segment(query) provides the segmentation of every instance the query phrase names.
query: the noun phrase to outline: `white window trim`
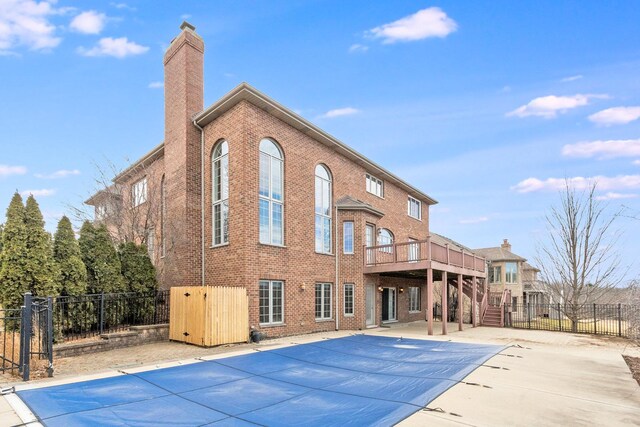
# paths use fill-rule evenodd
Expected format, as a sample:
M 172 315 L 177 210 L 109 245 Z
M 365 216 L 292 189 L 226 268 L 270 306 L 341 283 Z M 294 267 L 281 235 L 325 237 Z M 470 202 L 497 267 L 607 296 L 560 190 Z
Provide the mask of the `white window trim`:
M 419 313 L 422 311 L 421 308 L 421 291 L 420 287 L 412 286 L 410 287 L 409 288 L 409 313 Z M 412 308 L 414 308 L 412 304 L 412 289 L 417 289 L 417 302 L 418 310 Z
M 314 312 L 318 311 L 317 310 L 317 306 L 316 295 L 318 285 L 322 286 L 321 287 L 321 300 L 320 298 L 321 306 L 321 317 L 315 317 L 315 320 L 319 322 L 324 321 L 328 321 L 333 319 L 333 288 L 331 283 L 323 282 L 321 283 L 316 283 L 314 289 Z M 324 303 L 325 301 L 325 286 L 328 285 L 329 293 L 329 317 L 324 317 L 325 307 Z M 317 316 L 317 312 L 313 314 Z
M 143 204 L 147 201 L 148 194 L 147 193 L 148 189 L 147 188 L 147 178 L 146 176 L 132 184 L 131 190 L 132 202 L 133 207 L 139 206 Z M 140 194 L 137 193 L 140 191 Z
M 421 201 L 410 196 L 408 196 L 408 216 L 415 219 L 420 220 L 421 220 L 421 213 L 422 203 Z M 411 211 L 412 203 L 413 202 L 418 205 L 417 206 L 418 210 L 418 215 L 416 216 L 412 215 Z
M 517 284 L 518 268 L 518 266 L 516 262 L 509 262 L 505 263 L 505 283 L 508 284 Z M 514 272 L 510 272 L 507 268 L 511 263 L 515 266 L 515 270 Z M 511 280 L 514 275 L 515 275 L 515 280 Z
M 384 181 L 372 175 L 373 174 L 366 173 L 365 180 L 365 185 L 366 191 L 380 198 L 384 198 Z M 375 182 L 376 185 L 379 186 L 380 192 L 380 194 L 374 191 L 371 191 L 371 182 Z
M 343 286 L 343 315 L 346 317 L 355 317 L 355 284 L 351 283 L 344 283 Z M 346 291 L 347 287 L 351 287 L 351 308 L 352 312 L 347 314 L 346 309 L 347 303 L 347 299 L 346 297 L 347 293 Z
M 268 156 L 269 160 L 269 195 L 268 197 L 261 195 L 259 189 L 259 198 L 268 202 L 269 206 L 268 212 L 269 214 L 268 220 L 269 220 L 268 230 L 269 234 L 269 241 L 267 242 L 260 240 L 260 228 L 258 233 L 259 243 L 261 244 L 273 246 L 284 247 L 285 243 L 285 190 L 284 163 L 284 156 L 281 147 L 274 141 L 268 138 L 265 138 L 276 146 L 280 152 L 282 158 L 276 158 L 272 155 L 259 149 L 259 155 L 264 154 Z M 282 200 L 277 200 L 272 198 L 273 192 L 272 162 L 275 160 L 280 161 L 281 170 L 282 192 Z M 281 239 L 282 243 L 274 243 L 273 222 L 273 204 L 277 204 L 281 205 L 282 223 L 282 232 Z M 259 167 L 259 174 L 260 172 L 260 165 Z
M 316 165 L 323 168 L 329 176 L 328 180 L 315 174 L 314 187 L 315 189 L 315 183 L 318 179 L 323 183 L 328 183 L 329 187 L 329 192 L 328 214 L 320 213 L 316 212 L 315 202 L 317 195 L 314 194 L 314 246 L 316 253 L 332 255 L 333 242 L 332 231 L 333 222 L 332 215 L 332 176 L 328 168 L 324 165 Z M 320 217 L 322 221 L 320 226 L 321 232 L 321 244 L 322 248 L 319 252 L 317 245 L 319 243 L 315 241 L 316 237 L 315 222 L 316 217 Z M 324 219 L 329 218 L 329 240 L 328 251 L 325 251 L 324 242 L 325 231 L 324 226 Z M 321 187 L 321 198 L 323 189 Z
M 285 285 L 284 281 L 280 280 L 259 280 L 259 285 L 261 281 L 262 282 L 267 282 L 269 285 L 269 322 L 264 323 L 262 322 L 258 323 L 262 326 L 275 326 L 284 325 L 285 313 Z M 277 322 L 273 321 L 273 283 L 281 283 L 281 292 L 282 320 Z M 260 309 L 260 301 L 258 301 L 258 310 Z M 260 314 L 258 311 L 258 317 L 260 318 Z
M 355 228 L 354 221 L 343 221 L 343 254 L 347 254 L 350 255 L 354 254 L 355 246 Z M 350 234 L 351 238 L 351 251 L 347 251 L 346 248 L 346 237 L 347 235 L 346 230 L 346 226 L 347 224 L 351 224 L 351 230 Z
M 227 213 L 227 220 L 229 220 L 229 181 L 228 174 L 226 178 L 227 194 L 225 199 L 223 191 L 219 200 L 215 200 L 216 191 L 215 184 L 215 177 L 216 165 L 217 163 L 221 169 L 223 160 L 226 158 L 227 162 L 227 173 L 229 170 L 229 162 L 228 143 L 226 140 L 222 140 L 215 144 L 212 154 L 211 165 L 211 186 L 212 214 L 211 218 L 212 232 L 212 241 L 211 246 L 213 247 L 227 245 L 229 241 L 228 229 L 225 240 L 223 217 L 222 211 L 226 201 Z M 217 205 L 221 206 L 221 220 L 220 229 L 216 231 L 215 218 L 215 210 Z M 227 144 L 227 153 L 226 153 L 214 158 L 213 154 L 221 144 Z M 216 237 L 220 237 L 220 243 L 216 243 Z M 221 179 L 224 179 L 223 175 L 221 170 Z M 216 236 L 217 232 L 219 232 L 219 236 Z

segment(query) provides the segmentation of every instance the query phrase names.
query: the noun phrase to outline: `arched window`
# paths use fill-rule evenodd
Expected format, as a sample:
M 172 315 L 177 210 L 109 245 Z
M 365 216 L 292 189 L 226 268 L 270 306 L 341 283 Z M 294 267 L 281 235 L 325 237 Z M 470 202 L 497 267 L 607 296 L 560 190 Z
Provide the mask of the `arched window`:
M 229 174 L 228 142 L 223 140 L 217 143 L 212 152 L 212 175 L 213 179 L 212 188 L 212 223 L 213 234 L 212 241 L 213 245 L 219 245 L 228 243 L 228 230 L 229 208 L 228 200 L 229 194 Z
M 393 244 L 394 238 L 392 233 L 389 229 L 381 228 L 378 232 L 378 245 L 389 245 Z M 392 253 L 394 247 L 390 247 L 380 248 L 380 251 L 390 253 Z
M 331 243 L 332 201 L 332 183 L 331 176 L 327 168 L 322 165 L 317 165 L 315 169 L 315 251 L 321 253 L 331 253 Z
M 166 253 L 165 236 L 166 209 L 166 199 L 165 178 L 164 174 L 161 179 L 160 190 L 160 201 L 161 205 L 160 212 L 160 237 L 161 253 L 161 257 L 164 257 Z
M 283 190 L 284 186 L 283 175 L 283 153 L 273 140 L 263 139 L 260 143 L 259 184 L 259 220 L 260 230 L 259 235 L 260 243 L 279 245 L 283 245 L 283 217 L 284 209 Z

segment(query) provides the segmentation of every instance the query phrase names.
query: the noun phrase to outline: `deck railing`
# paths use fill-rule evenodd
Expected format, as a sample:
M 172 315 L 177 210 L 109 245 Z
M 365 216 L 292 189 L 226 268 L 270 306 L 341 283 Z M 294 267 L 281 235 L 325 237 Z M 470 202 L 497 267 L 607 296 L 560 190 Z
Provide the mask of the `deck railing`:
M 377 266 L 389 264 L 406 263 L 412 263 L 431 260 L 444 264 L 465 268 L 478 271 L 485 271 L 485 259 L 464 251 L 451 248 L 448 244 L 440 245 L 427 239 L 425 240 L 420 240 L 365 247 L 364 248 L 364 263 L 365 267 Z

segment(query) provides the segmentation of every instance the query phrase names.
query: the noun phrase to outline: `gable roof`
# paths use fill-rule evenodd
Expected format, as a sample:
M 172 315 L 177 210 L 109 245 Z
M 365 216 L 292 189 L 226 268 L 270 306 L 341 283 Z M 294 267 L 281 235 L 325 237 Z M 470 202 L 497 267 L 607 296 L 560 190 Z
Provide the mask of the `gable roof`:
M 527 262 L 524 262 L 523 266 L 523 270 L 533 270 L 537 272 L 540 272 L 540 268 L 539 270 L 538 268 L 533 266 Z
M 491 248 L 486 248 L 472 249 L 475 253 L 482 256 L 488 260 L 493 261 L 526 261 L 526 259 L 517 255 L 512 252 L 507 250 L 500 247 L 489 247 Z
M 245 100 L 288 124 L 299 131 L 327 146 L 381 178 L 394 184 L 408 192 L 411 196 L 424 201 L 430 205 L 436 204 L 437 201 L 362 155 L 302 117 L 248 84 L 243 82 L 206 109 L 194 116 L 194 122 L 202 128 L 223 114 L 241 101 Z
M 371 205 L 367 203 L 354 198 L 348 195 L 341 198 L 336 201 L 336 207 L 341 210 L 361 210 L 366 211 L 380 217 L 384 216 L 383 212 L 375 208 Z

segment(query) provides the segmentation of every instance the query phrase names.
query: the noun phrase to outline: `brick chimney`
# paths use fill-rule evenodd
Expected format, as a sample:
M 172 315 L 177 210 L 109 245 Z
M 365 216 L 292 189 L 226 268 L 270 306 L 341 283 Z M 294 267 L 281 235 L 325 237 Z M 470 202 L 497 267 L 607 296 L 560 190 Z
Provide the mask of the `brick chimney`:
M 503 239 L 503 243 L 501 245 L 501 249 L 509 251 L 511 251 L 512 246 L 511 245 L 508 241 L 508 239 Z
M 193 124 L 192 117 L 203 109 L 204 100 L 203 77 L 204 43 L 202 39 L 195 31 L 195 27 L 185 21 L 180 27 L 181 33 L 172 40 L 164 56 L 165 131 L 164 150 L 164 159 L 167 223 L 167 234 L 168 242 L 165 283 L 172 285 L 194 285 L 200 283 L 200 253 L 199 249 L 200 235 L 200 131 Z

